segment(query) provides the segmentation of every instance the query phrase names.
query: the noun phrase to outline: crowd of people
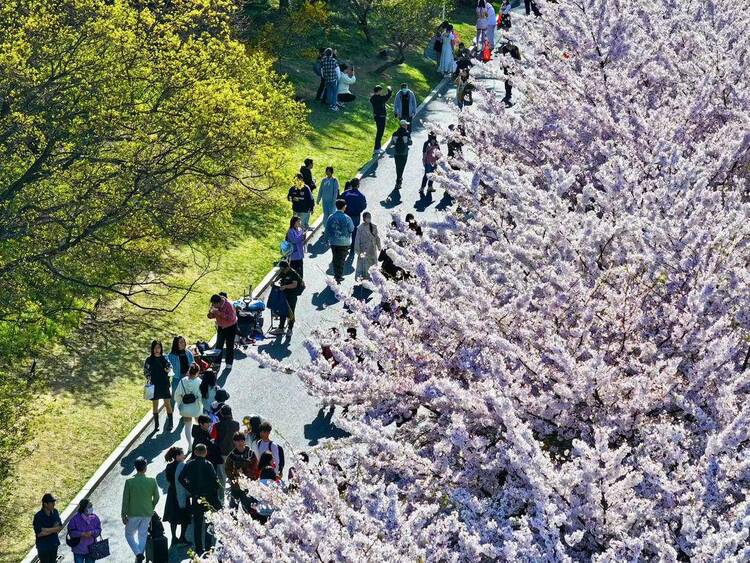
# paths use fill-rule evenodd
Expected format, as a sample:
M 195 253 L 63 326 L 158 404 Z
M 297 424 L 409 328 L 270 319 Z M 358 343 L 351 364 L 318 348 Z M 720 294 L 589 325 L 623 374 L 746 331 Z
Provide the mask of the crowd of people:
M 232 370 L 238 319 L 236 306 L 223 291 L 211 296 L 207 316 L 216 323 L 216 343 L 208 358 L 206 342 L 189 347 L 184 336 L 175 336 L 167 353 L 159 340 L 153 340 L 143 366 L 145 380 L 144 397 L 152 402 L 154 432 L 159 431 L 159 402 L 166 412 L 165 428 L 173 429 L 176 408 L 187 447 L 172 446 L 165 454 L 167 490 L 166 503 L 161 519 L 155 512 L 160 495 L 156 480 L 147 475 L 149 461 L 141 456 L 134 461 L 135 475 L 126 481 L 123 491 L 121 513 L 126 539 L 138 563 L 146 559 L 148 545 L 150 561 L 165 560 L 168 547 L 162 521 L 169 524 L 173 545 L 192 543 L 197 554 L 210 548 L 213 540 L 205 522 L 206 511 L 226 505 L 240 507 L 263 523 L 271 513 L 238 484 L 241 477 L 271 485 L 281 482 L 285 466 L 284 448 L 271 440 L 272 424 L 256 416 L 235 420 L 227 401 L 230 395 L 218 385 L 215 367 L 224 361 L 226 371 Z M 394 264 L 368 209 L 368 202 L 357 177 L 345 182 L 343 191 L 332 166 L 327 166 L 319 185 L 315 178 L 313 158 L 304 161 L 287 195 L 292 214 L 283 247 L 284 253 L 273 282 L 287 304 L 278 315 L 279 324 L 270 334 L 292 333 L 297 299 L 304 289 L 306 241 L 315 204 L 323 205 L 323 238 L 330 247 L 333 278 L 341 284 L 347 260 L 355 260 L 355 281 L 369 280 L 370 269 L 378 264 L 385 277 L 396 279 L 407 277 L 409 272 Z M 490 0 L 477 0 L 477 32 L 472 50 L 459 40 L 451 24 L 443 21 L 431 42 L 439 72 L 452 76 L 456 83 L 456 102 L 459 108 L 472 104 L 470 72 L 474 59 L 487 60 L 486 48 L 495 49 L 495 29 L 510 27 L 510 1 L 506 0 L 497 15 Z M 376 129 L 374 155 L 380 156 L 390 100 L 399 125 L 391 136 L 396 176 L 394 190 L 400 190 L 412 142 L 411 125 L 417 109 L 416 96 L 404 82 L 396 92 L 377 84 L 370 97 Z M 349 87 L 357 82 L 353 66 L 337 62 L 336 49 L 324 48 L 315 69 L 321 78 L 317 96 L 333 110 L 356 98 Z M 93 563 L 92 550 L 107 547 L 101 539 L 102 527 L 90 499 L 82 499 L 67 527 L 66 541 L 77 563 Z M 42 497 L 42 508 L 33 519 L 37 550 L 42 563 L 56 561 L 62 524 L 52 493 Z M 433 176 L 442 153 L 436 132 L 430 132 L 422 147 L 423 174 L 419 194 L 433 192 Z M 455 134 L 446 142 L 448 161 L 455 170 L 463 147 Z M 519 48 L 507 40 L 496 51 L 520 60 Z M 421 229 L 411 213 L 404 218 L 408 228 L 421 237 Z M 511 73 L 506 67 L 506 105 L 511 105 Z M 539 11 L 532 0 L 525 0 L 527 13 Z M 463 133 L 460 127 L 450 125 L 451 133 Z M 188 539 L 187 529 L 192 529 L 192 540 Z M 298 459 L 308 461 L 303 452 Z

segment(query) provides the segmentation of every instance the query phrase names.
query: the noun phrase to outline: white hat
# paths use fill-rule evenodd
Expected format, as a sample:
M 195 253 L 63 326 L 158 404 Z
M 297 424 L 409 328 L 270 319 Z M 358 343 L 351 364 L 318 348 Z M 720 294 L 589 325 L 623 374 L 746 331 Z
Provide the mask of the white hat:
M 400 121 L 400 125 L 409 125 L 409 122 L 407 120 L 403 119 L 401 120 Z

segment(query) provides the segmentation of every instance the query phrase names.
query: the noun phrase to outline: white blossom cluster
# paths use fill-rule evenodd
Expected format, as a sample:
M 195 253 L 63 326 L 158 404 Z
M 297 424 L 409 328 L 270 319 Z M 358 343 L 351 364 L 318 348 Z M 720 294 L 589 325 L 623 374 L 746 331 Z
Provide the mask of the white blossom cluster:
M 515 68 L 514 85 L 524 101 L 508 112 L 495 93 L 485 92 L 459 118 L 464 131 L 443 132 L 464 142 L 463 158 L 441 161 L 435 182 L 456 200 L 452 212 L 418 236 L 400 223 L 391 233 L 390 254 L 410 275 L 398 282 L 372 271 L 373 300 L 366 304 L 351 299 L 349 320 L 359 328 L 357 341 L 332 341 L 335 368 L 320 355 L 320 341 L 308 343 L 312 362 L 298 371 L 311 393 L 346 410 L 337 421 L 352 437 L 322 444 L 310 464 L 299 466 L 292 489 L 274 497 L 276 510 L 265 526 L 227 510 L 213 517 L 220 544 L 211 560 L 336 561 L 750 561 L 750 369 L 750 251 L 750 217 L 745 184 L 750 164 L 750 3 L 733 0 L 565 0 L 543 4 L 544 18 L 514 21 L 513 37 L 524 50 Z M 475 71 L 504 77 L 502 57 Z

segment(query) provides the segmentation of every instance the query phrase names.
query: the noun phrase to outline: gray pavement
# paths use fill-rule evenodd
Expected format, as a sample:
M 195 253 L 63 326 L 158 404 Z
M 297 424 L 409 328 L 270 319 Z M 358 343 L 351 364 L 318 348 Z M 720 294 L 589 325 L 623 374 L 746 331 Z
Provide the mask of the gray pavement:
M 258 414 L 270 420 L 275 428 L 272 438 L 285 445 L 287 460 L 293 459 L 292 450 L 299 452 L 314 446 L 322 438 L 342 436 L 342 432 L 335 427 L 335 412 L 320 407 L 316 400 L 307 394 L 301 382 L 292 374 L 273 372 L 240 355 L 230 373 L 221 372 L 220 382 L 230 394 L 229 404 L 237 421 L 247 414 Z M 448 84 L 448 89 L 427 104 L 413 125 L 413 142 L 400 195 L 392 192 L 395 181 L 395 168 L 391 154 L 384 155 L 362 179 L 361 190 L 367 198 L 373 221 L 383 232 L 391 220 L 392 214 L 414 212 L 420 222 L 435 219 L 440 211 L 451 204 L 442 198 L 442 189 L 422 199 L 418 192 L 422 175 L 421 148 L 428 132 L 421 125 L 426 121 L 448 124 L 457 121 L 453 86 Z M 123 483 L 133 472 L 133 462 L 139 455 L 151 460 L 148 475 L 156 477 L 163 493 L 157 512 L 161 515 L 166 494 L 163 453 L 174 444 L 185 446 L 181 424 L 171 432 L 144 433 L 133 445 L 115 468 L 109 473 L 91 496 L 95 511 L 101 518 L 105 537 L 109 538 L 112 555 L 108 560 L 114 562 L 131 562 L 133 557 L 125 540 L 119 515 Z M 311 239 L 304 265 L 306 290 L 297 303 L 295 332 L 291 337 L 271 338 L 258 342 L 258 348 L 279 360 L 304 363 L 310 359 L 302 344 L 314 327 L 337 326 L 342 305 L 326 285 L 325 277 L 330 265 L 330 251 L 318 232 Z M 349 261 L 343 286 L 350 293 L 354 286 L 353 266 Z M 172 562 L 187 560 L 186 551 L 172 549 L 170 558 Z M 71 562 L 72 558 L 62 536 L 61 552 L 65 562 Z M 267 311 L 265 325 L 269 327 L 269 315 Z M 346 178 L 340 178 L 342 186 Z M 345 111 L 340 117 L 346 119 Z

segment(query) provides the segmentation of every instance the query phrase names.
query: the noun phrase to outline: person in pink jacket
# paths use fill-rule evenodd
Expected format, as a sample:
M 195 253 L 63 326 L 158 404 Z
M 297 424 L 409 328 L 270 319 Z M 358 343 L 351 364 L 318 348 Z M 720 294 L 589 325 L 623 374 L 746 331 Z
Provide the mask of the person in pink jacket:
M 216 294 L 211 296 L 210 301 L 210 308 L 207 316 L 211 319 L 215 319 L 217 326 L 217 339 L 215 348 L 220 350 L 225 347 L 224 361 L 228 370 L 231 369 L 234 358 L 234 347 L 235 337 L 237 330 L 237 315 L 234 306 L 226 297 Z

